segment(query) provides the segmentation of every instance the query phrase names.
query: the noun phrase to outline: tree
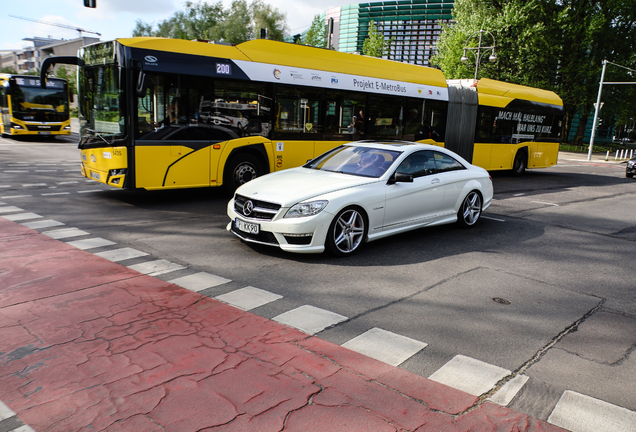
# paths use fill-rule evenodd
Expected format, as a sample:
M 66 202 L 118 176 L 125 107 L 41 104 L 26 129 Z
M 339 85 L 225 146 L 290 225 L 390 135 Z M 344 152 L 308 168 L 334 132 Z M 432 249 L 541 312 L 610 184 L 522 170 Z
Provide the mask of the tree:
M 269 34 L 269 38 L 275 40 L 283 40 L 283 34 L 286 28 L 284 14 L 261 0 L 254 0 L 249 4 L 244 0 L 234 0 L 230 8 L 223 9 L 222 2 L 208 3 L 201 1 L 194 3 L 190 1 L 186 2 L 184 11 L 178 11 L 171 17 L 158 23 L 155 29 L 152 24 L 137 20 L 132 36 L 152 36 L 191 40 L 198 39 L 222 41 L 235 44 L 258 37 L 262 28 L 266 28 Z
M 16 70 L 10 67 L 3 67 L 0 71 L 0 73 L 16 74 L 17 72 Z
M 467 42 L 472 47 L 470 36 L 481 29 L 488 30 L 496 36 L 497 64 L 481 64 L 479 77 L 487 77 L 556 91 L 564 101 L 564 121 L 562 125 L 562 140 L 567 139 L 574 114 L 580 112 L 581 118 L 574 142 L 581 144 L 587 121 L 596 97 L 603 58 L 627 65 L 635 63 L 633 53 L 636 46 L 635 16 L 636 12 L 636 0 L 455 0 L 453 13 L 456 25 L 444 27 L 438 43 L 438 54 L 431 59 L 431 64 L 439 66 L 448 78 L 467 78 L 474 74 L 474 63 L 465 65 L 459 61 Z
M 373 21 L 370 21 L 369 27 L 368 36 L 363 43 L 363 54 L 368 56 L 377 57 L 383 57 L 389 54 L 392 41 L 393 43 L 393 38 L 386 40 L 383 34 L 379 32 Z
M 68 84 L 70 93 L 73 94 L 77 94 L 77 84 L 75 71 L 76 67 L 75 66 L 69 67 L 71 71 L 64 66 L 60 65 L 56 71 L 56 77 L 66 80 Z
M 321 19 L 320 15 L 315 15 L 313 19 L 312 23 L 302 43 L 305 45 L 322 48 L 327 48 L 327 28 L 325 24 L 324 19 Z

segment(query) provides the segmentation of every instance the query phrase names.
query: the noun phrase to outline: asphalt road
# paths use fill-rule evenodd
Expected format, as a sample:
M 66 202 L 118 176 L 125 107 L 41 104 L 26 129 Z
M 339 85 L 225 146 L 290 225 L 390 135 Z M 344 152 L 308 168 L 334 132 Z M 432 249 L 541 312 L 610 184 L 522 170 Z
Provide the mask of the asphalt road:
M 636 181 L 624 178 L 625 165 L 561 160 L 555 168 L 528 171 L 522 179 L 494 172 L 495 200 L 477 226 L 469 230 L 446 226 L 425 229 L 369 243 L 357 255 L 343 259 L 322 255 L 292 255 L 273 248 L 245 245 L 225 230 L 227 197 L 217 190 L 194 190 L 159 192 L 131 192 L 111 189 L 79 176 L 79 153 L 71 139 L 45 142 L 0 139 L 0 201 L 117 243 L 183 266 L 187 269 L 157 277 L 168 280 L 200 270 L 232 281 L 203 291 L 204 295 L 217 296 L 249 285 L 284 296 L 279 300 L 251 311 L 269 319 L 302 305 L 311 305 L 348 317 L 345 321 L 317 334 L 321 338 L 341 344 L 375 327 L 429 344 L 399 366 L 422 376 L 430 376 L 459 354 L 530 377 L 508 407 L 545 421 L 566 389 L 636 412 L 636 295 L 633 260 L 636 249 Z M 135 258 L 122 263 L 130 266 L 148 258 Z M 108 246 L 90 251 L 108 250 Z

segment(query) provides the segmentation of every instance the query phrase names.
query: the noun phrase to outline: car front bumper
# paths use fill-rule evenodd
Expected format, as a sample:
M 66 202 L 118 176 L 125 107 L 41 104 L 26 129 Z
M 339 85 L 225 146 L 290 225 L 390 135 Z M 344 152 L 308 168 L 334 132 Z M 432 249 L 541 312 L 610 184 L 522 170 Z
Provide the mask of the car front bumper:
M 234 208 L 234 198 L 228 203 L 227 212 L 228 216 L 231 220 L 226 229 L 241 239 L 246 242 L 278 247 L 285 251 L 299 253 L 322 253 L 325 249 L 325 240 L 333 215 L 324 210 L 315 216 L 292 218 L 282 218 L 288 209 L 283 207 L 272 220 L 252 219 L 237 213 Z M 258 233 L 248 232 L 237 226 L 237 219 L 241 222 L 258 225 Z

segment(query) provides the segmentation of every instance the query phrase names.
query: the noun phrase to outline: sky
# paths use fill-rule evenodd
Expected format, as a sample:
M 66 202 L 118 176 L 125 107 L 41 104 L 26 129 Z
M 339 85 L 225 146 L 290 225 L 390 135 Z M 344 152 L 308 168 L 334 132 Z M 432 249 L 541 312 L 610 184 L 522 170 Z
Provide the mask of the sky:
M 68 25 L 101 34 L 100 39 L 104 41 L 125 37 L 130 37 L 138 19 L 146 23 L 155 24 L 172 16 L 176 11 L 185 9 L 185 0 L 97 0 L 97 8 L 93 9 L 83 7 L 83 0 L 32 0 L 25 2 L 5 0 L 2 8 L 3 12 L 0 16 L 0 50 L 20 49 L 33 44 L 21 39 L 36 37 L 50 37 L 58 39 L 73 39 L 79 36 L 77 31 L 10 17 L 10 15 L 52 23 Z M 337 0 L 263 0 L 287 15 L 287 27 L 290 34 L 296 34 L 309 27 L 314 16 L 332 7 L 353 3 L 354 1 L 341 2 Z M 222 0 L 225 8 L 230 6 L 232 0 Z M 96 36 L 90 33 L 83 33 L 83 36 Z

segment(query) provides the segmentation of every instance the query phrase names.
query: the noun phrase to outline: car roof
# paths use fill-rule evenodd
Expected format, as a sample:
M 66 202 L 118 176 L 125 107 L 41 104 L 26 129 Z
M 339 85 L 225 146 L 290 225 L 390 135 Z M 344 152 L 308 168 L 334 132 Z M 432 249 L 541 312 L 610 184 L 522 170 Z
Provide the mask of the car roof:
M 363 140 L 343 144 L 349 146 L 366 147 L 382 149 L 389 150 L 394 150 L 402 152 L 406 150 L 406 145 L 410 148 L 426 149 L 430 150 L 439 149 L 440 147 L 435 146 L 427 144 L 423 144 L 405 141 L 391 140 Z

